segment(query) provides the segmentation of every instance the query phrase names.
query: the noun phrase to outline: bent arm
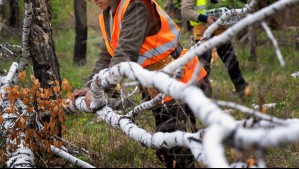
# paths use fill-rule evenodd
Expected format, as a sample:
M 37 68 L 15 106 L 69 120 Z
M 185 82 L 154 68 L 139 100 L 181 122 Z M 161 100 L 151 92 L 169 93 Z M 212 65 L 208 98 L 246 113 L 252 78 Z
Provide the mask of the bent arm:
M 200 14 L 198 13 L 194 10 L 195 4 L 195 0 L 182 0 L 181 9 L 181 14 L 183 19 L 185 20 L 198 21 L 198 18 Z
M 147 29 L 149 17 L 148 11 L 147 10 L 145 4 L 139 1 L 135 1 L 130 4 L 124 15 L 122 26 L 118 42 L 118 46 L 116 47 L 114 55 L 112 61 L 110 65 L 111 66 L 118 64 L 118 63 L 128 61 L 137 62 L 139 54 L 140 49 L 145 39 L 148 34 L 148 29 Z
M 107 50 L 106 46 L 105 45 L 104 43 L 103 45 L 101 45 L 100 51 L 98 55 L 98 58 L 96 62 L 95 67 L 94 67 L 91 75 L 86 79 L 85 80 L 85 87 L 90 87 L 91 81 L 94 75 L 98 73 L 99 73 L 100 70 L 104 69 L 109 67 L 112 57 Z

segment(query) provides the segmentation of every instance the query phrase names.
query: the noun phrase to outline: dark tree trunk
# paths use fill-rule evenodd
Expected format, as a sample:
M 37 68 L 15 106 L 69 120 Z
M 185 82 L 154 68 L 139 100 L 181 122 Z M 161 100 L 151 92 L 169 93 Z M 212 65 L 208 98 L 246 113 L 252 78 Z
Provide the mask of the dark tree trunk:
M 10 26 L 14 27 L 18 26 L 19 20 L 19 13 L 18 0 L 9 0 L 10 10 L 10 16 L 9 20 Z
M 76 29 L 76 33 L 75 46 L 74 53 L 73 62 L 78 65 L 85 65 L 86 63 L 86 58 L 87 38 L 87 20 L 86 5 L 86 1 L 84 0 L 74 0 L 74 5 Z
M 257 57 L 256 50 L 256 46 L 257 42 L 256 37 L 256 30 L 255 32 L 256 27 L 254 23 L 252 26 L 251 24 L 248 28 L 249 38 L 249 48 L 250 52 L 249 50 L 250 54 L 249 59 L 251 61 L 256 61 Z
M 282 25 L 278 24 L 279 23 L 277 19 L 277 16 L 276 18 L 274 14 L 273 16 L 272 16 L 268 18 L 266 18 L 266 21 L 270 28 L 274 29 L 278 29 L 281 28 Z M 268 6 L 275 2 L 276 1 L 270 0 L 261 0 L 263 1 L 258 1 L 257 7 L 258 5 L 258 10 L 259 10 Z M 280 10 L 279 15 L 282 15 Z
M 175 18 L 174 9 L 174 7 L 173 0 L 166 0 L 165 9 L 169 16 L 173 19 Z
M 46 88 L 51 88 L 51 81 L 58 80 L 61 85 L 61 80 L 58 60 L 55 53 L 55 48 L 52 36 L 52 30 L 50 22 L 51 18 L 50 4 L 50 0 L 32 0 L 33 6 L 33 15 L 30 35 L 29 44 L 35 77 L 41 82 L 41 87 Z
M 4 6 L 4 1 L 2 0 L 0 0 L 0 32 L 1 32 L 4 26 L 4 11 L 5 13 Z

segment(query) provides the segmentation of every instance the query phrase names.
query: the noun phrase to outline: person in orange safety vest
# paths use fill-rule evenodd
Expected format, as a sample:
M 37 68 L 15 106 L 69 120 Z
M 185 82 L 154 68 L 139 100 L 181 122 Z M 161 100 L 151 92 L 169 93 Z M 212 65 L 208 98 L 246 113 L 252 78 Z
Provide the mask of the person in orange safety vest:
M 99 56 L 92 74 L 86 81 L 86 88 L 82 90 L 75 90 L 73 96 L 73 100 L 79 96 L 83 96 L 87 93 L 92 77 L 101 70 L 115 65 L 122 62 L 136 62 L 146 69 L 151 70 L 159 70 L 176 59 L 183 56 L 188 51 L 180 45 L 180 36 L 181 32 L 179 28 L 175 23 L 159 5 L 153 0 L 93 0 L 94 3 L 104 11 L 99 17 L 99 21 L 102 35 L 105 43 L 101 46 Z M 152 110 L 155 117 L 156 125 L 156 131 L 165 132 L 172 132 L 178 130 L 186 131 L 186 123 L 188 116 L 194 118 L 193 114 L 187 105 L 178 104 L 174 99 L 167 97 L 164 101 L 164 106 L 158 106 Z M 187 168 L 194 167 L 194 158 L 190 150 L 180 147 L 176 147 L 168 150 L 164 149 L 157 150 L 157 157 L 169 168 Z M 179 80 L 186 83 L 190 80 L 195 69 L 200 60 L 195 56 L 194 59 L 184 66 L 184 72 Z M 201 88 L 208 96 L 211 88 L 207 76 L 207 71 L 202 67 L 198 77 L 197 86 Z M 144 91 L 144 97 L 155 97 L 158 93 L 157 89 L 149 88 Z

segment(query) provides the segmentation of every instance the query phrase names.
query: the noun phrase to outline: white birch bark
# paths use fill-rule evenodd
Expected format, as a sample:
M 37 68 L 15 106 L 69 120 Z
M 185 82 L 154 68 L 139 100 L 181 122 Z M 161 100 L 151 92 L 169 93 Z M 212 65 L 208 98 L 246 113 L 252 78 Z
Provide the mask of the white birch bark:
M 29 41 L 30 27 L 32 20 L 33 9 L 32 8 L 32 3 L 30 0 L 29 2 L 25 1 L 25 14 L 23 22 L 23 26 L 22 43 L 22 52 L 21 57 L 19 63 L 18 72 L 23 71 L 28 64 L 29 62 L 30 53 L 29 50 Z M 15 76 L 13 81 L 14 81 L 15 84 L 18 83 L 19 79 L 18 76 Z
M 81 97 L 76 100 L 76 105 L 70 105 L 71 110 L 79 112 L 82 111 L 91 112 L 97 110 L 97 114 L 105 121 L 114 127 L 120 129 L 131 138 L 148 147 L 155 148 L 171 148 L 175 146 L 182 146 L 190 148 L 197 161 L 202 161 L 210 167 L 225 167 L 232 166 L 236 167 L 244 166 L 244 163 L 235 163 L 230 166 L 224 157 L 224 148 L 222 144 L 230 137 L 234 142 L 234 146 L 249 149 L 253 147 L 263 138 L 265 140 L 259 145 L 263 148 L 279 146 L 282 143 L 287 143 L 298 142 L 299 138 L 297 119 L 288 121 L 273 118 L 267 115 L 263 116 L 257 112 L 250 112 L 264 120 L 272 122 L 268 124 L 278 123 L 272 130 L 260 128 L 245 128 L 239 125 L 238 122 L 221 110 L 216 103 L 205 97 L 201 90 L 192 86 L 180 83 L 162 72 L 152 72 L 144 70 L 138 65 L 134 63 L 124 63 L 95 75 L 92 85 L 93 96 L 91 105 L 87 105 L 85 99 Z M 110 84 L 117 84 L 124 76 L 140 82 L 145 87 L 150 87 L 154 86 L 168 95 L 187 103 L 195 114 L 207 126 L 205 139 L 200 138 L 200 133 L 189 133 L 178 131 L 171 133 L 159 133 L 152 134 L 134 124 L 132 120 L 136 113 L 151 107 L 153 103 L 149 102 L 139 106 L 125 116 L 116 114 L 108 107 L 106 107 L 109 99 L 103 91 L 102 87 L 109 87 Z M 214 38 L 190 52 L 182 59 L 174 62 L 164 68 L 164 72 L 174 72 L 177 67 L 182 66 L 188 61 L 200 53 L 226 41 L 243 28 L 252 23 L 260 20 L 291 3 L 298 2 L 297 0 L 284 0 L 277 3 L 270 8 L 259 13 L 254 14 L 254 17 L 249 17 L 234 26 L 218 38 Z M 18 70 L 22 70 L 28 63 L 28 53 L 26 53 L 26 45 L 28 48 L 28 35 L 23 37 L 23 43 L 22 60 Z M 92 168 L 93 166 L 67 155 L 62 151 L 52 147 L 57 154 L 74 162 L 82 167 L 88 167 Z M 8 161 L 9 166 L 13 166 L 23 167 L 24 157 L 19 161 L 14 159 L 20 159 L 16 156 Z M 31 22 L 24 22 L 24 32 Z M 32 157 L 32 152 L 25 150 L 26 156 Z M 20 145 L 18 152 L 23 152 L 24 148 Z M 26 161 L 33 162 L 32 158 Z M 244 11 L 236 11 L 242 14 Z M 30 14 L 27 19 L 30 20 Z M 10 163 L 15 160 L 15 163 Z
M 172 133 L 161 133 L 156 137 L 160 139 L 157 144 L 153 139 L 157 133 L 152 136 L 149 133 L 133 124 L 130 117 L 116 114 L 109 107 L 105 107 L 96 112 L 105 122 L 118 129 L 120 129 L 130 137 L 139 142 L 143 145 L 151 147 L 161 148 L 161 143 L 166 142 L 168 146 L 162 148 L 169 148 L 176 146 L 192 147 L 192 151 L 195 157 L 200 154 L 205 154 L 208 152 L 219 152 L 219 150 L 223 150 L 222 144 L 227 136 L 239 130 L 245 133 L 259 131 L 255 134 L 251 134 L 255 138 L 247 139 L 250 134 L 238 135 L 233 135 L 234 140 L 248 139 L 244 146 L 242 143 L 242 148 L 250 148 L 257 144 L 257 140 L 259 139 L 269 131 L 269 125 L 264 125 L 265 129 L 262 128 L 246 129 L 231 117 L 227 115 L 212 101 L 205 97 L 201 90 L 195 87 L 186 85 L 173 79 L 161 72 L 153 72 L 145 70 L 135 63 L 122 63 L 117 66 L 110 68 L 112 69 L 102 71 L 96 75 L 92 84 L 97 84 L 103 86 L 111 84 L 111 82 L 118 83 L 124 76 L 129 77 L 133 80 L 138 80 L 144 86 L 154 86 L 168 95 L 188 103 L 191 108 L 197 117 L 203 121 L 203 125 L 210 126 L 206 129 L 210 131 L 205 136 L 203 142 L 210 137 L 213 141 L 210 140 L 207 144 L 207 149 L 202 150 L 199 145 L 181 144 L 184 143 L 189 143 L 185 141 L 177 141 L 182 135 L 176 132 Z M 252 109 L 250 113 L 255 112 L 255 115 L 275 123 L 279 123 L 276 126 L 290 124 L 295 127 L 292 139 L 288 140 L 285 142 L 298 141 L 299 137 L 295 136 L 299 134 L 299 130 L 296 130 L 298 124 L 276 119 L 267 115 L 263 116 Z M 271 133 L 276 140 L 280 137 L 280 142 L 273 141 L 272 146 L 279 146 L 283 141 L 286 135 L 273 135 L 282 128 L 279 127 L 273 128 Z M 223 167 L 228 165 L 224 158 L 224 157 L 217 159 L 213 158 L 213 162 L 205 161 L 209 165 L 215 161 L 222 162 Z M 82 107 L 76 106 L 78 109 L 88 107 L 87 105 L 83 105 L 85 102 L 83 97 L 79 98 Z M 90 103 L 95 107 L 97 102 L 101 105 L 105 103 L 105 99 Z M 184 133 L 190 136 L 189 139 L 199 140 L 191 134 L 193 133 Z M 103 96 L 101 92 L 94 93 L 94 98 L 100 98 L 97 96 Z M 289 127 L 285 127 L 283 131 L 277 133 L 285 134 Z M 240 143 L 236 141 L 234 146 L 239 147 Z M 173 143 L 169 142 L 166 140 L 177 140 Z M 197 160 L 203 160 L 204 159 L 201 155 Z M 269 140 L 271 140 L 271 136 L 269 134 Z M 150 78 L 154 76 L 156 78 Z M 195 100 L 201 100 L 199 102 Z
M 122 130 L 125 134 L 134 140 L 147 147 L 156 149 L 165 148 L 171 148 L 176 146 L 180 146 L 190 148 L 193 154 L 196 158 L 196 160 L 200 161 L 204 160 L 204 154 L 202 150 L 202 140 L 201 136 L 203 131 L 200 131 L 196 133 L 189 133 L 180 131 L 176 131 L 171 133 L 167 133 L 159 132 L 152 134 L 134 124 L 131 118 L 125 115 L 119 115 L 114 112 L 110 107 L 105 107 L 98 111 L 97 110 L 97 114 L 101 119 L 115 128 Z
M 272 41 L 273 45 L 275 49 L 275 52 L 277 56 L 281 66 L 283 67 L 285 66 L 285 62 L 282 55 L 278 45 L 278 43 L 271 31 L 267 24 L 266 24 L 264 20 L 262 23 L 262 26 L 266 32 L 268 36 Z
M 20 110 L 13 114 L 6 113 L 7 109 L 11 107 L 11 105 L 7 97 L 7 93 L 5 89 L 11 85 L 14 77 L 16 76 L 18 65 L 15 61 L 11 66 L 7 75 L 0 78 L 1 81 L 0 86 L 1 95 L 0 100 L 0 110 L 4 111 L 1 115 L 4 121 L 1 123 L 0 134 L 5 141 L 6 145 L 15 145 L 17 144 L 16 140 L 10 140 L 8 137 L 8 130 L 14 130 L 15 126 L 15 122 L 19 120 L 19 118 L 25 116 L 30 117 L 30 115 L 27 111 L 27 106 L 22 103 L 22 101 L 17 99 L 15 103 L 16 110 Z M 8 160 L 5 165 L 9 168 L 35 168 L 34 158 L 34 154 L 31 149 L 24 147 L 25 141 L 24 142 L 25 133 L 21 133 L 19 137 L 20 141 L 20 145 L 17 145 L 17 149 L 12 153 L 8 148 L 6 151 L 6 155 L 8 158 Z M 78 166 L 85 168 L 96 168 L 89 164 L 53 146 L 51 148 L 55 154 L 69 161 Z M 39 130 L 43 130 L 44 128 L 37 118 L 36 121 Z M 31 121 L 35 121 L 34 119 Z M 6 146 L 9 147 L 11 146 Z
M 254 7 L 257 5 L 258 1 L 259 0 L 252 0 L 250 3 L 243 8 L 241 9 L 232 9 L 223 13 L 221 17 L 214 23 L 210 26 L 208 28 L 205 32 L 202 38 L 203 39 L 209 39 L 212 35 L 220 26 L 225 25 L 225 22 L 230 18 L 233 16 L 242 15 L 246 15 L 253 12 L 254 11 Z
M 22 143 L 18 145 L 18 147 L 16 151 L 9 155 L 9 159 L 6 163 L 7 168 L 36 168 L 34 161 L 34 157 L 33 152 L 29 149 L 23 146 L 24 142 L 22 142 Z
M 4 120 L 1 125 L 0 132 L 1 136 L 5 139 L 7 144 L 16 144 L 16 141 L 8 139 L 6 136 L 6 131 L 9 129 L 13 128 L 15 124 L 15 121 L 20 117 L 13 114 L 11 114 L 5 113 L 6 111 L 10 106 L 10 104 L 6 96 L 7 92 L 6 93 L 5 88 L 11 85 L 13 79 L 17 71 L 18 64 L 14 62 L 11 66 L 7 75 L 4 79 L 4 83 L 0 87 L 1 95 L 0 102 L 1 108 L 4 112 L 2 116 Z M 30 167 L 31 168 L 35 166 L 34 160 L 33 158 L 33 154 L 31 150 L 23 146 L 24 142 L 21 137 L 20 139 L 21 141 L 19 145 L 17 145 L 17 149 L 13 152 L 11 154 L 9 150 L 7 150 L 8 162 L 7 160 L 6 164 L 8 168 L 26 168 Z
M 298 2 L 298 0 L 286 0 L 279 1 L 243 19 L 223 33 L 207 41 L 203 44 L 195 47 L 182 57 L 172 62 L 158 72 L 145 70 L 136 63 L 121 63 L 109 69 L 102 70 L 94 76 L 92 87 L 93 97 L 90 105 L 86 105 L 85 99 L 81 97 L 76 100 L 76 105 L 69 105 L 75 111 L 85 111 L 90 112 L 98 109 L 97 114 L 107 123 L 123 131 L 131 138 L 139 142 L 143 145 L 156 148 L 170 148 L 174 146 L 180 146 L 189 147 L 198 162 L 202 159 L 208 167 L 230 167 L 225 157 L 224 143 L 230 142 L 232 147 L 241 148 L 246 150 L 253 148 L 257 145 L 262 149 L 273 147 L 278 147 L 284 144 L 294 143 L 299 141 L 299 128 L 298 119 L 286 120 L 277 119 L 267 115 L 263 116 L 255 111 L 248 111 L 256 116 L 262 117 L 268 123 L 264 126 L 246 128 L 237 121 L 231 116 L 223 112 L 216 103 L 205 96 L 201 90 L 193 86 L 184 84 L 168 76 L 178 68 L 182 66 L 195 57 L 218 45 L 226 42 L 231 39 L 234 35 L 249 25 L 262 20 L 278 11 Z M 203 124 L 208 127 L 205 130 L 205 135 L 200 144 L 198 134 L 181 132 L 165 133 L 156 133 L 152 135 L 148 132 L 132 123 L 131 116 L 124 116 L 115 114 L 111 108 L 105 106 L 107 103 L 107 97 L 103 91 L 103 88 L 108 88 L 111 84 L 115 85 L 121 81 L 125 77 L 138 82 L 144 87 L 155 87 L 166 94 L 180 101 L 187 103 L 197 118 L 201 120 Z M 236 163 L 231 166 L 243 166 L 243 164 Z M 259 159 L 260 166 L 264 165 L 262 159 Z
M 95 167 L 75 157 L 64 151 L 60 149 L 55 147 L 56 146 L 51 145 L 51 148 L 54 153 L 58 156 L 64 159 L 65 159 L 70 162 L 76 165 L 77 166 L 84 168 L 95 168 Z
M 1 78 L 2 80 L 0 88 L 0 105 L 2 105 L 4 96 L 6 93 L 5 88 L 9 86 L 13 79 L 17 71 L 18 63 L 14 62 L 13 62 L 11 66 L 7 75 L 8 76 L 4 76 Z
M 294 78 L 298 78 L 299 76 L 299 71 L 297 72 L 295 72 L 290 75 Z
M 179 58 L 167 65 L 161 70 L 165 72 L 169 73 L 173 72 L 179 67 L 186 64 L 188 62 L 195 57 L 201 55 L 214 47 L 225 43 L 232 39 L 234 35 L 235 35 L 242 30 L 252 24 L 258 22 L 263 21 L 267 16 L 271 16 L 279 10 L 281 10 L 299 1 L 297 0 L 286 0 L 284 1 L 279 1 L 269 6 L 258 11 L 253 14 L 248 16 L 241 20 L 236 24 L 227 29 L 225 32 L 208 40 L 204 43 L 202 44 L 198 44 L 190 49 L 184 56 Z M 208 28 L 208 29 L 213 26 L 214 24 Z M 215 24 L 216 29 L 215 30 L 218 28 Z

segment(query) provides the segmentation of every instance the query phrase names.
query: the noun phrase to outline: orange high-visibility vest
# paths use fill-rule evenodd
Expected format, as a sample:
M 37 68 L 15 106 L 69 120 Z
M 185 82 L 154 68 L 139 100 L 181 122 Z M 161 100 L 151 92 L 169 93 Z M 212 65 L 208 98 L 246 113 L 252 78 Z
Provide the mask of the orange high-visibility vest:
M 161 27 L 160 31 L 156 34 L 152 36 L 147 37 L 140 48 L 138 60 L 137 62 L 144 68 L 150 65 L 160 61 L 166 58 L 175 50 L 180 38 L 181 33 L 179 27 L 175 23 L 159 5 L 153 0 L 151 0 L 155 3 L 161 22 Z M 100 26 L 107 50 L 112 57 L 114 56 L 114 51 L 118 45 L 118 40 L 120 32 L 122 25 L 122 21 L 126 10 L 131 0 L 121 0 L 118 6 L 114 17 L 114 21 L 112 30 L 111 35 L 112 33 L 111 42 L 108 41 L 107 32 L 105 27 L 103 14 L 100 14 L 99 17 Z M 192 61 L 185 65 L 185 69 L 184 74 L 179 80 L 186 83 L 191 79 L 193 71 L 194 71 L 198 62 L 198 58 L 194 57 Z M 206 72 L 203 67 L 197 80 L 199 80 L 206 76 Z M 184 50 L 181 55 L 182 56 L 188 50 Z

